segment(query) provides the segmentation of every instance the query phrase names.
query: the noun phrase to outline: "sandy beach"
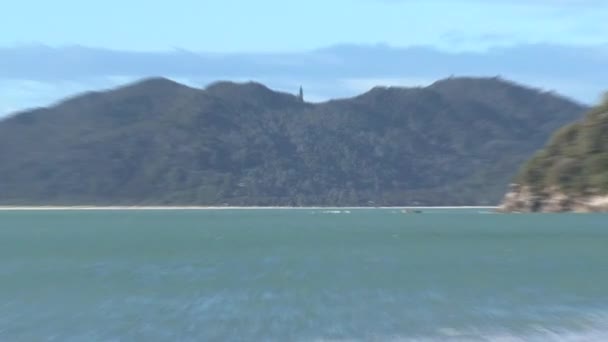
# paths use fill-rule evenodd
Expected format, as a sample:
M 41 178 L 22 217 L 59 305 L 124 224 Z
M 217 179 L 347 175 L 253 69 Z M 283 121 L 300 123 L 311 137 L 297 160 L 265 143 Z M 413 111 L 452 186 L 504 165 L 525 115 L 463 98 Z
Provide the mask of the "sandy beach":
M 281 209 L 290 210 L 332 210 L 355 209 L 495 209 L 498 207 L 490 206 L 452 206 L 430 207 L 412 207 L 408 206 L 392 207 L 283 207 L 279 206 L 271 207 L 258 207 L 236 206 L 0 206 L 0 211 L 48 211 L 59 210 L 63 211 L 70 210 L 277 210 Z

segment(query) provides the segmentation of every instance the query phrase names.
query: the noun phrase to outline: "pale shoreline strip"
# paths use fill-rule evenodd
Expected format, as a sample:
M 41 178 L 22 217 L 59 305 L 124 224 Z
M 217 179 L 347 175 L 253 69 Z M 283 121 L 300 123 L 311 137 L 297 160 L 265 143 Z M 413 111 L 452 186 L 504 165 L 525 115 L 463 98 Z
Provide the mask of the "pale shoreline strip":
M 499 207 L 491 206 L 437 206 L 433 207 L 425 206 L 409 206 L 387 207 L 286 207 L 276 206 L 270 207 L 250 206 L 0 206 L 0 211 L 50 211 L 87 210 L 338 210 L 361 209 L 395 209 L 399 210 L 406 209 L 496 209 Z

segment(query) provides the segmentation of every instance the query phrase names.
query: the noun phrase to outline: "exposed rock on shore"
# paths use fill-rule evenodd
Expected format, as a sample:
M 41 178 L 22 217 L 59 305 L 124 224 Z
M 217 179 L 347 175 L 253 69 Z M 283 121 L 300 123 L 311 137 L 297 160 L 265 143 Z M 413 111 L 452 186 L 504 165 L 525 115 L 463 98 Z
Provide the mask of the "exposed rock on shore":
M 543 212 L 551 213 L 568 212 L 577 212 L 581 213 L 598 212 L 608 212 L 608 195 L 604 196 L 592 193 L 575 195 L 568 195 L 556 188 L 551 188 L 540 191 L 534 191 L 528 186 L 521 186 L 517 184 L 512 184 L 501 205 L 498 209 L 499 212 L 516 212 L 520 213 Z

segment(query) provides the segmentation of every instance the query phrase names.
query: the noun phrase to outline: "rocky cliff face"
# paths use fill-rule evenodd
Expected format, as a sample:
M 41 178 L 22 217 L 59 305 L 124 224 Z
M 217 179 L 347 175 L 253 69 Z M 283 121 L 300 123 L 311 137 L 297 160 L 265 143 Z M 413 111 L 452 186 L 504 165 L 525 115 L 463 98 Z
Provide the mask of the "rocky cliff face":
M 570 212 L 588 213 L 591 212 L 608 212 L 608 196 L 590 192 L 586 194 L 580 194 L 576 195 L 568 194 L 555 187 L 546 189 L 539 191 L 534 191 L 531 187 L 524 185 L 512 184 L 501 205 L 498 209 L 499 212 L 513 212 L 520 213 L 543 212 L 551 213 Z

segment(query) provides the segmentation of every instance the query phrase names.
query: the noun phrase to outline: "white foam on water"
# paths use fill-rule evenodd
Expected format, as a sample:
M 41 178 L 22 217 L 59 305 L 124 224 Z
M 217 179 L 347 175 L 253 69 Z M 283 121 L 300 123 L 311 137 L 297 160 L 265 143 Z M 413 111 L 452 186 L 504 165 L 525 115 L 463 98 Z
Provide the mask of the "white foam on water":
M 321 212 L 324 214 L 340 214 L 343 212 L 340 210 L 326 210 Z
M 340 339 L 328 338 L 317 338 L 312 341 L 319 342 L 383 341 L 390 342 L 608 342 L 608 313 L 601 312 L 587 315 L 579 320 L 578 328 L 565 328 L 553 327 L 531 326 L 523 332 L 511 332 L 506 329 L 494 328 L 469 328 L 465 329 L 445 328 L 438 328 L 435 334 L 415 336 L 389 336 L 376 336 L 365 338 L 352 337 Z
M 608 341 L 608 330 L 594 329 L 587 331 L 577 332 L 539 331 L 528 335 L 522 334 L 499 333 L 495 334 L 490 333 L 484 334 L 469 334 L 453 332 L 440 337 L 409 337 L 389 336 L 383 337 L 379 336 L 368 339 L 351 338 L 341 339 L 315 339 L 314 342 L 343 342 L 366 341 L 406 342 L 604 342 Z
M 555 330 L 539 328 L 531 332 L 525 333 L 484 333 L 480 332 L 476 333 L 466 332 L 459 333 L 454 331 L 441 337 L 423 338 L 418 338 L 410 339 L 406 338 L 393 340 L 396 342 L 399 341 L 424 342 L 437 342 L 441 341 L 458 342 L 480 341 L 495 342 L 600 342 L 604 342 L 608 341 L 608 330 L 599 328 L 591 328 L 587 330 L 579 331 Z

